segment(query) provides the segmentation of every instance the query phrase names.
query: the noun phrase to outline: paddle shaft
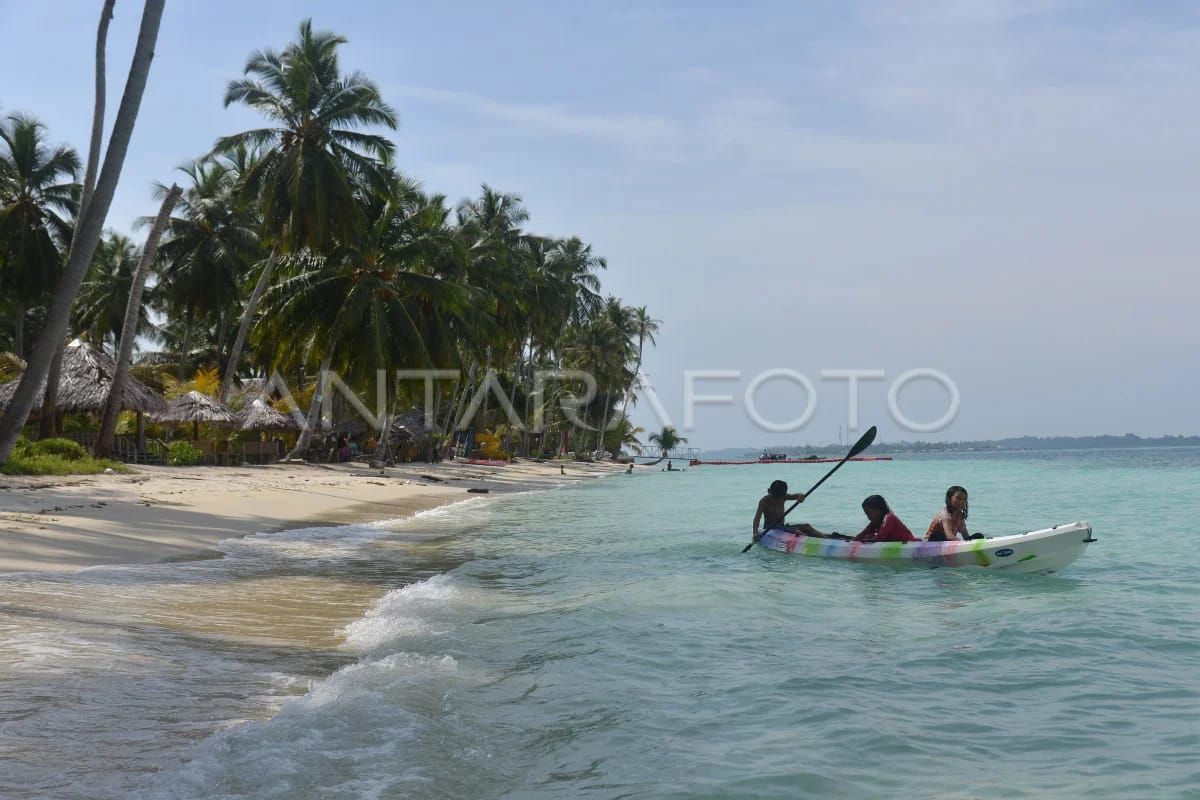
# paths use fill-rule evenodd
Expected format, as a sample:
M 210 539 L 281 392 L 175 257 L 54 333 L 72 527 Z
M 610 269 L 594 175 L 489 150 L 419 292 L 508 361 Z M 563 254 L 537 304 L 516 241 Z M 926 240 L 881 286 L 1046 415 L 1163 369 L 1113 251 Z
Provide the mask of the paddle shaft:
M 784 515 L 763 530 L 763 535 L 775 527 L 782 524 L 787 515 L 798 505 L 820 486 L 849 460 L 867 449 L 873 442 L 877 434 L 877 428 L 873 425 L 855 444 L 846 455 L 815 484 L 804 495 L 802 499 L 796 501 L 784 511 Z M 742 553 L 749 551 L 755 542 L 752 542 L 743 549 Z

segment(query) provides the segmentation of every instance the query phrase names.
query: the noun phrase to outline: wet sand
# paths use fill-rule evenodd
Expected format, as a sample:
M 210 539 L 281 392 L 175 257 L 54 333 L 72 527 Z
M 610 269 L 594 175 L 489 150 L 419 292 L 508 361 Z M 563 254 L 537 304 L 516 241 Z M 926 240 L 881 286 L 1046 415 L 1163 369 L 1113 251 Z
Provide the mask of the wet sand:
M 221 539 L 319 525 L 334 525 L 398 518 L 473 496 L 470 490 L 498 493 L 546 488 L 609 474 L 624 469 L 618 465 L 567 463 L 562 474 L 559 463 L 521 461 L 505 466 L 480 466 L 457 461 L 373 469 L 361 464 L 175 468 L 136 466 L 130 474 L 58 477 L 6 476 L 0 478 L 0 572 L 60 572 L 107 564 L 131 564 L 189 560 L 219 555 L 213 548 Z

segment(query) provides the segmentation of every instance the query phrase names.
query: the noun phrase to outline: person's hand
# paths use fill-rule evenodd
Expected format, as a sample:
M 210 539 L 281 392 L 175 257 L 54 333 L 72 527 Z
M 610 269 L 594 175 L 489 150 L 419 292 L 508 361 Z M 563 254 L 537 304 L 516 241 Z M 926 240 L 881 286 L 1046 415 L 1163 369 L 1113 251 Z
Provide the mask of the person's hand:
M 805 497 L 806 497 L 804 493 L 798 493 L 798 496 L 797 501 L 802 503 L 805 499 Z

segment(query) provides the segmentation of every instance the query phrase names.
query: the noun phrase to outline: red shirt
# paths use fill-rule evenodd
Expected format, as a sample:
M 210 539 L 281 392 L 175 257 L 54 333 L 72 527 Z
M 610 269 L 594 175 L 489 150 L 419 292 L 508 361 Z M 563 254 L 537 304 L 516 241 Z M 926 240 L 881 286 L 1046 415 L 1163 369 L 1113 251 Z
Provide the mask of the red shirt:
M 872 524 L 868 524 L 861 533 L 855 537 L 855 541 L 866 542 L 884 542 L 895 541 L 904 542 L 915 541 L 913 534 L 895 514 L 888 512 L 878 529 L 874 530 Z

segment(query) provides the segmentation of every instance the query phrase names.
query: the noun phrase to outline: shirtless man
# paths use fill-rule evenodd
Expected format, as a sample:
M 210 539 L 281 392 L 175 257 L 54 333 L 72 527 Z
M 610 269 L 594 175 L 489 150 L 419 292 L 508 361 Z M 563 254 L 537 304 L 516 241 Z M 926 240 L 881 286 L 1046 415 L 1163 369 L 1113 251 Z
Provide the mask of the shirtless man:
M 780 527 L 789 532 L 822 538 L 830 538 L 828 534 L 819 531 L 807 523 L 785 524 L 782 521 L 785 515 L 785 501 L 791 500 L 804 501 L 804 493 L 788 494 L 786 481 L 776 480 L 770 486 L 766 495 L 760 499 L 754 516 L 752 532 L 754 542 L 758 541 L 765 532 L 775 527 Z M 760 534 L 759 528 L 760 521 L 764 522 L 766 526 Z

